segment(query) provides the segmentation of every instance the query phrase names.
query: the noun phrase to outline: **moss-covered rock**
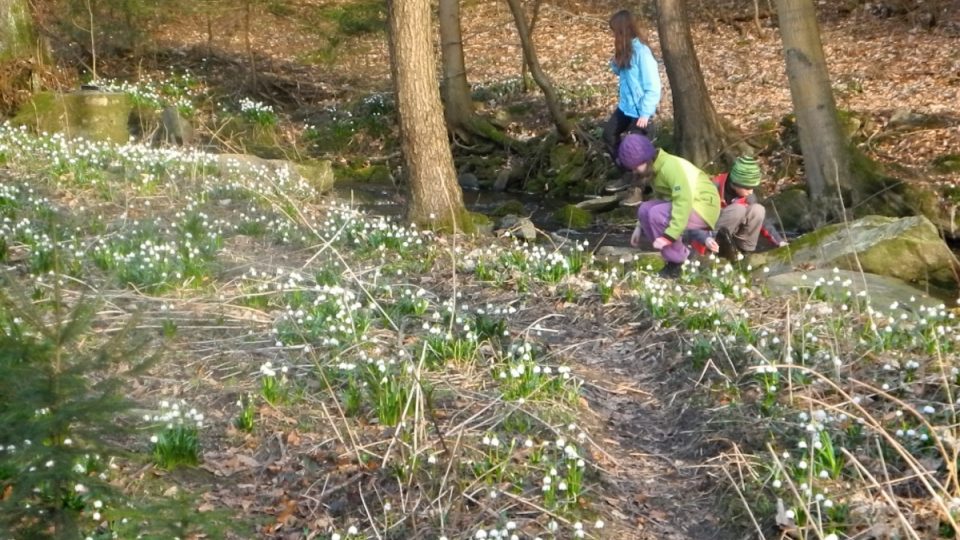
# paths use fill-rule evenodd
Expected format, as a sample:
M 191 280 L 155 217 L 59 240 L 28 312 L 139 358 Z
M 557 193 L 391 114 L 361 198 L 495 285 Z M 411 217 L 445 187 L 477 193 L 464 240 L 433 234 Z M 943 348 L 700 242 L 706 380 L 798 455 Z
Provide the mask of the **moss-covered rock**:
M 313 160 L 305 162 L 294 163 L 295 171 L 316 190 L 321 193 L 326 192 L 333 188 L 335 181 L 332 165 L 329 160 Z
M 65 94 L 42 92 L 35 95 L 21 107 L 13 120 L 15 124 L 28 126 L 38 132 L 56 133 L 61 132 L 70 137 L 81 137 L 96 141 L 106 141 L 122 144 L 128 142 L 130 136 L 129 125 L 133 105 L 128 95 L 120 92 L 106 92 L 95 90 L 81 90 Z
M 489 235 L 493 233 L 494 227 L 494 222 L 487 216 L 481 213 L 471 212 L 470 215 L 472 219 L 472 233 L 479 235 Z
M 804 235 L 787 247 L 752 255 L 748 261 L 756 268 L 766 266 L 773 275 L 789 272 L 796 267 L 834 268 L 865 272 L 892 277 L 923 287 L 930 286 L 952 290 L 957 290 L 955 258 L 930 221 L 922 216 L 899 218 L 869 216 L 849 223 L 833 225 Z
M 264 159 L 254 155 L 244 154 L 217 154 L 216 172 L 221 178 L 229 180 L 233 178 L 255 176 L 259 174 L 272 174 L 288 178 L 293 181 L 303 180 L 318 192 L 326 192 L 334 187 L 334 179 L 332 166 L 329 161 L 319 160 L 299 163 L 278 159 Z
M 345 166 L 337 166 L 335 176 L 337 181 L 370 183 L 379 184 L 392 185 L 393 181 L 388 167 L 384 164 L 380 163 L 376 164 L 362 163 L 351 163 Z
M 570 228 L 579 229 L 585 228 L 591 225 L 593 217 L 591 213 L 572 204 L 568 204 L 554 212 L 553 217 L 561 226 Z
M 526 210 L 522 202 L 514 199 L 515 200 L 509 200 L 502 203 L 496 207 L 491 211 L 491 215 L 498 217 L 503 217 L 507 215 L 513 215 L 520 216 L 525 214 Z
M 38 133 L 55 133 L 61 131 L 61 127 L 67 114 L 66 106 L 59 94 L 52 92 L 38 92 L 19 108 L 15 115 L 11 120 L 14 125 L 29 127 Z

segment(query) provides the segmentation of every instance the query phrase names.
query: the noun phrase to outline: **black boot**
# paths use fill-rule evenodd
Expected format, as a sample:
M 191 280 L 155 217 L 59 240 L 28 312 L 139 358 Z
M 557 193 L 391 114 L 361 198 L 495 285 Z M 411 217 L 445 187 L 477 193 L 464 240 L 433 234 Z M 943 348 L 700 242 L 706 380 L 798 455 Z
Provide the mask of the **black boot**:
M 740 253 L 729 230 L 725 229 L 719 229 L 716 233 L 716 240 L 719 248 L 718 253 L 719 256 L 726 259 L 731 262 L 736 262 L 739 258 Z
M 666 262 L 664 266 L 658 274 L 660 278 L 669 279 L 676 279 L 680 277 L 682 272 L 682 263 Z

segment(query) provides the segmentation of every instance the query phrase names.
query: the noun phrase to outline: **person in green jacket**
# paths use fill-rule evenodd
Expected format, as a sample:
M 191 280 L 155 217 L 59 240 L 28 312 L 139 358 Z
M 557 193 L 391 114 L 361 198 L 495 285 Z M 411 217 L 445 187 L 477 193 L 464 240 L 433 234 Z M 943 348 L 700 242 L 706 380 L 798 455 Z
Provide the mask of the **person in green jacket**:
M 629 134 L 622 140 L 619 152 L 620 163 L 642 178 L 647 177 L 653 192 L 653 199 L 642 203 L 637 210 L 638 223 L 631 237 L 631 245 L 637 248 L 643 235 L 653 243 L 653 247 L 660 252 L 666 263 L 660 276 L 673 278 L 680 276 L 682 264 L 689 258 L 690 250 L 681 239 L 685 230 L 712 230 L 717 223 L 721 205 L 718 190 L 706 173 L 688 161 L 655 147 L 647 137 L 637 134 Z

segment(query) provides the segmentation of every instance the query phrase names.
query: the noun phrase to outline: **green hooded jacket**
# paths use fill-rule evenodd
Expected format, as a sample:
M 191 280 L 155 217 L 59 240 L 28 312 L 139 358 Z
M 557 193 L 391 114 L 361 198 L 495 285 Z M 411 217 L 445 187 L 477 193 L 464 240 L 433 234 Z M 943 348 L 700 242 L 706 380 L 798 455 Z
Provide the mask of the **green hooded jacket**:
M 671 202 L 672 206 L 670 221 L 664 235 L 674 241 L 678 240 L 686 227 L 691 211 L 695 211 L 710 227 L 714 228 L 720 213 L 720 198 L 716 186 L 705 172 L 686 160 L 660 149 L 653 164 L 653 175 L 652 186 L 655 198 Z

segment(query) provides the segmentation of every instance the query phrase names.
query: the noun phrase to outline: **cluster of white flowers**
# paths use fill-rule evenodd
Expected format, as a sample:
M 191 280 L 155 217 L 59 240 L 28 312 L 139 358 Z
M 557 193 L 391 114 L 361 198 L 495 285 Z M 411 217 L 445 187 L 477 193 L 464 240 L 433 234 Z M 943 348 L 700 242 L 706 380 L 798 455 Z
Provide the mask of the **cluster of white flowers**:
M 345 533 L 346 536 L 341 535 L 341 533 L 337 532 L 333 532 L 330 537 L 331 540 L 349 540 L 359 534 L 359 529 L 355 526 L 351 525 Z
M 204 415 L 193 408 L 188 406 L 184 400 L 175 401 L 173 402 L 164 400 L 159 403 L 160 412 L 152 415 L 148 414 L 144 415 L 144 420 L 161 426 L 167 429 L 171 429 L 177 426 L 183 426 L 199 428 L 203 427 Z M 157 442 L 158 437 L 155 435 L 151 437 L 151 442 Z
M 267 104 L 246 97 L 239 100 L 240 110 L 245 113 L 258 113 L 271 114 L 274 112 L 273 107 Z
M 194 110 L 194 100 L 201 98 L 206 89 L 204 86 L 193 80 L 188 69 L 183 74 L 171 80 L 153 80 L 148 77 L 136 82 L 118 81 L 111 79 L 102 79 L 90 82 L 105 91 L 126 93 L 132 97 L 141 105 L 150 105 L 158 110 L 169 105 L 182 110 Z M 167 88 L 176 88 L 172 93 Z
M 267 361 L 260 366 L 259 373 L 265 377 L 276 377 L 278 373 L 285 375 L 288 371 L 288 366 L 284 365 L 285 366 L 276 367 L 271 361 Z
M 304 308 L 296 308 L 288 307 L 278 320 L 273 332 L 311 341 L 318 340 L 321 346 L 337 347 L 344 343 L 367 340 L 365 321 L 369 316 L 372 308 L 361 303 L 358 294 L 352 290 L 338 285 L 315 285 L 310 291 L 314 298 L 310 305 Z M 277 284 L 278 290 L 284 287 L 295 288 L 303 280 L 298 274 L 291 276 L 286 284 Z

